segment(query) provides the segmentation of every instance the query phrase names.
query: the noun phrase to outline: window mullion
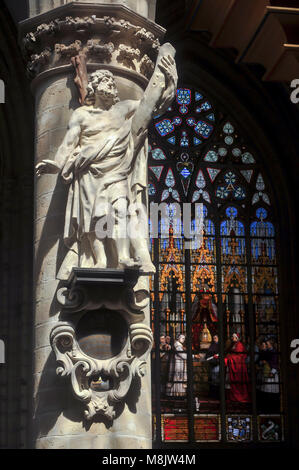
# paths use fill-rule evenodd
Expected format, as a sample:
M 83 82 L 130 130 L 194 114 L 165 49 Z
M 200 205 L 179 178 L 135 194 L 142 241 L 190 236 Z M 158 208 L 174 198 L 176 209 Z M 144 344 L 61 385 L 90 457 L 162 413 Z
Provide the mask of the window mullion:
M 253 304 L 252 285 L 251 252 L 250 225 L 250 221 L 248 216 L 245 222 L 245 234 L 246 238 L 245 240 L 247 257 L 246 255 L 247 265 L 247 279 L 248 301 L 248 315 L 249 333 L 250 359 L 251 390 L 252 406 L 252 418 L 253 440 L 258 441 L 257 409 L 256 394 L 256 385 L 255 362 L 255 328 L 254 315 Z
M 187 402 L 188 420 L 189 442 L 193 444 L 195 440 L 194 425 L 194 397 L 193 374 L 192 345 L 192 330 L 191 299 L 191 272 L 190 253 L 190 249 L 185 249 L 185 272 L 186 306 L 186 320 L 187 344 L 187 375 L 188 379 L 187 384 Z
M 157 271 L 154 277 L 154 330 L 155 352 L 155 359 L 152 364 L 154 368 L 154 374 L 151 375 L 155 377 L 155 384 L 154 382 L 155 392 L 155 403 L 156 425 L 156 443 L 158 447 L 161 447 L 162 440 L 161 429 L 161 400 L 160 379 L 161 375 L 160 352 L 160 322 L 161 324 L 160 314 L 159 281 L 160 264 L 159 261 L 159 239 L 155 238 L 154 241 L 154 264 L 156 267 Z
M 217 284 L 218 306 L 218 326 L 219 342 L 220 346 L 219 350 L 220 354 L 219 356 L 220 364 L 220 405 L 221 427 L 221 440 L 226 442 L 226 414 L 225 391 L 225 374 L 224 357 L 225 353 L 224 348 L 225 344 L 224 339 L 224 317 L 223 313 L 222 290 L 221 261 L 221 247 L 220 224 L 220 220 L 218 214 L 216 219 L 215 217 L 215 233 L 216 255 L 216 262 Z

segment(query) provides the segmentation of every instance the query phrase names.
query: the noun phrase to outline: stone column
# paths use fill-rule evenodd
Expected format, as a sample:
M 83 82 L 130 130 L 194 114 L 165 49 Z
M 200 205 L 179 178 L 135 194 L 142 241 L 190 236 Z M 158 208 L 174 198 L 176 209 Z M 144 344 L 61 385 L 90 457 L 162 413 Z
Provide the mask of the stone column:
M 71 115 L 79 105 L 78 94 L 74 81 L 74 69 L 70 59 L 83 53 L 86 58 L 88 74 L 100 68 L 113 71 L 121 100 L 128 99 L 140 99 L 154 68 L 159 42 L 164 33 L 163 29 L 147 18 L 149 14 L 153 20 L 155 2 L 148 0 L 70 2 L 66 1 L 29 0 L 31 18 L 21 23 L 22 44 L 28 63 L 28 71 L 32 79 L 32 86 L 36 102 L 36 116 L 35 159 L 37 163 L 44 159 L 52 160 L 64 138 Z M 147 375 L 138 379 L 142 387 L 132 386 L 122 409 L 113 420 L 108 422 L 102 419 L 88 421 L 84 420 L 84 404 L 73 396 L 69 377 L 60 377 L 56 374 L 57 364 L 50 342 L 51 331 L 63 320 L 67 319 L 58 300 L 61 285 L 56 277 L 65 253 L 65 248 L 62 240 L 68 189 L 57 175 L 47 174 L 36 180 L 35 193 L 35 302 L 34 327 L 35 331 L 34 358 L 34 415 L 32 435 L 32 446 L 37 448 L 70 449 L 84 448 L 103 449 L 151 448 L 152 439 L 151 428 L 151 392 L 149 359 L 147 359 Z M 143 311 L 144 324 L 149 325 L 149 311 L 147 306 Z M 67 347 L 69 343 L 66 336 L 59 347 Z

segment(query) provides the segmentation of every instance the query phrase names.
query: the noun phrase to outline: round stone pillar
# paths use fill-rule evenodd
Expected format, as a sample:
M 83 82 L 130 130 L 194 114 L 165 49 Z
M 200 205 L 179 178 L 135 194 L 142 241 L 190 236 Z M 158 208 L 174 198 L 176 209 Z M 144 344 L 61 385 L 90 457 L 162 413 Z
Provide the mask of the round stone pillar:
M 28 63 L 28 72 L 32 79 L 32 87 L 36 101 L 36 117 L 35 156 L 36 164 L 45 159 L 52 160 L 63 140 L 72 114 L 79 105 L 79 94 L 74 82 L 75 70 L 71 61 L 73 57 L 85 57 L 88 74 L 98 69 L 106 69 L 113 72 L 121 100 L 128 99 L 140 99 L 153 71 L 160 40 L 165 31 L 147 18 L 150 11 L 153 15 L 153 3 L 149 0 L 107 1 L 71 2 L 54 0 L 54 10 L 52 1 L 30 0 L 31 18 L 21 23 L 22 44 Z M 103 419 L 88 421 L 84 420 L 83 404 L 72 395 L 69 377 L 60 377 L 55 373 L 58 365 L 50 343 L 50 333 L 62 319 L 63 309 L 57 299 L 57 291 L 60 287 L 60 281 L 56 278 L 65 254 L 63 235 L 68 188 L 59 176 L 48 174 L 36 179 L 35 196 L 35 306 L 34 323 L 35 333 L 34 356 L 34 412 L 32 438 L 32 447 L 50 449 L 128 449 L 151 448 L 152 440 L 151 389 L 149 359 L 147 359 L 147 375 L 140 379 L 140 390 L 132 387 L 121 411 L 108 423 Z M 143 324 L 150 325 L 149 310 L 146 306 Z

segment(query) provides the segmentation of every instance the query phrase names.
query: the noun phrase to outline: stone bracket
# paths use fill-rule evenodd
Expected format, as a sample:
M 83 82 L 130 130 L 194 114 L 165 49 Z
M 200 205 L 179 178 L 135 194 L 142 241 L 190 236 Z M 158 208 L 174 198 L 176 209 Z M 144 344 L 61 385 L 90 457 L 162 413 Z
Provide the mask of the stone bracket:
M 95 310 L 104 307 L 114 310 L 120 310 L 127 313 L 129 317 L 136 315 L 143 315 L 143 310 L 148 306 L 150 298 L 148 280 L 148 275 L 145 273 L 140 273 L 138 268 L 128 268 L 123 270 L 113 269 L 73 268 L 68 280 L 64 286 L 59 288 L 57 292 L 57 300 L 63 307 L 66 312 L 72 313 L 79 312 L 83 310 Z

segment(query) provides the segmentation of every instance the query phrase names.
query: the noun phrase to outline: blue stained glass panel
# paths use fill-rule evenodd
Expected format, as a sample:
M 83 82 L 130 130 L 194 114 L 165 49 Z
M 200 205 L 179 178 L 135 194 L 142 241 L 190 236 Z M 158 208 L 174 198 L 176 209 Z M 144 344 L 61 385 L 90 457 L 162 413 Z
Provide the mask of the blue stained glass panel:
M 159 134 L 163 137 L 170 133 L 174 131 L 174 126 L 172 122 L 168 119 L 165 119 L 155 124 L 156 129 Z
M 181 114 L 187 114 L 188 110 L 188 107 L 184 105 L 180 107 L 179 110 Z
M 196 108 L 196 112 L 199 113 L 203 111 L 205 112 L 211 109 L 211 104 L 207 101 L 205 101 L 205 102 L 201 104 L 201 105 Z
M 221 241 L 221 250 L 223 255 L 231 255 L 232 253 L 232 249 L 231 245 L 232 243 L 232 239 L 230 238 L 222 238 Z M 239 239 L 235 239 L 236 244 L 235 253 L 239 256 L 245 256 L 246 249 L 245 246 L 245 239 L 241 238 L 242 239 L 238 238 Z
M 203 95 L 198 92 L 195 92 L 195 101 L 201 101 L 199 100 L 203 99 Z
M 177 89 L 177 94 L 176 92 L 177 97 L 177 101 L 179 105 L 189 105 L 191 101 L 191 91 L 190 89 L 180 88 L 181 89 Z
M 184 168 L 180 173 L 185 179 L 189 177 L 191 173 L 190 172 L 187 168 Z
M 232 230 L 234 232 L 235 236 L 245 236 L 245 231 L 244 224 L 238 220 L 234 219 L 229 219 L 231 220 L 226 220 L 221 223 L 220 228 L 220 234 L 223 236 L 227 236 L 231 235 Z
M 204 121 L 198 121 L 198 122 L 194 128 L 195 132 L 196 132 L 204 138 L 207 139 L 211 134 L 213 130 L 214 129 L 212 125 L 207 123 Z
M 162 201 L 166 200 L 169 196 L 170 194 L 168 189 L 164 190 L 163 190 L 161 198 L 161 202 Z
M 196 137 L 194 137 L 193 140 L 194 145 L 196 146 L 201 144 L 203 142 L 201 140 Z
M 275 240 L 271 238 L 266 239 L 262 239 L 258 238 L 260 239 L 252 239 L 251 242 L 251 249 L 253 261 L 255 263 L 260 263 L 264 264 L 265 261 L 263 257 L 264 255 L 268 257 L 268 259 L 269 263 L 274 264 L 276 263 Z
M 232 218 L 233 218 L 237 217 L 238 213 L 237 209 L 234 207 L 229 207 L 226 209 L 226 213 L 227 217 Z
M 176 141 L 176 140 L 175 136 L 173 136 L 167 139 L 167 141 L 173 145 L 175 145 Z
M 250 229 L 251 236 L 264 237 L 274 237 L 275 235 L 275 230 L 273 224 L 270 222 L 263 222 L 265 221 L 258 222 L 256 221 L 251 224 Z
M 178 126 L 182 124 L 182 119 L 180 117 L 176 116 L 173 120 L 173 124 L 176 126 Z
M 241 200 L 245 198 L 246 196 L 245 190 L 242 187 L 238 186 L 240 187 L 236 187 L 234 191 L 234 195 L 235 199 Z
M 233 172 L 229 172 L 225 174 L 224 179 L 227 184 L 231 184 L 231 185 L 235 183 L 236 181 L 236 177 L 234 173 Z
M 219 186 L 216 191 L 216 196 L 222 199 L 226 199 L 227 198 L 229 194 L 229 190 L 225 187 L 223 186 Z
M 151 151 L 152 155 L 152 158 L 156 160 L 165 160 L 166 158 L 165 153 L 160 148 L 156 148 Z
M 212 113 L 210 114 L 207 116 L 206 116 L 209 120 L 214 122 L 215 120 L 215 115 Z
M 196 122 L 195 118 L 191 117 L 192 118 L 188 118 L 186 121 L 189 126 L 193 127 L 196 123 Z
M 262 220 L 266 219 L 268 214 L 266 209 L 262 208 L 258 208 L 256 212 L 256 217 L 261 220 Z
M 150 196 L 154 196 L 156 194 L 156 190 L 154 184 L 150 183 L 148 186 L 148 191 Z
M 189 145 L 189 140 L 187 136 L 185 135 L 183 136 L 182 137 L 180 141 L 180 146 L 183 147 L 188 147 Z

